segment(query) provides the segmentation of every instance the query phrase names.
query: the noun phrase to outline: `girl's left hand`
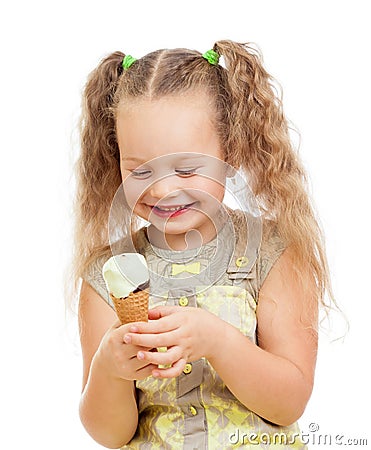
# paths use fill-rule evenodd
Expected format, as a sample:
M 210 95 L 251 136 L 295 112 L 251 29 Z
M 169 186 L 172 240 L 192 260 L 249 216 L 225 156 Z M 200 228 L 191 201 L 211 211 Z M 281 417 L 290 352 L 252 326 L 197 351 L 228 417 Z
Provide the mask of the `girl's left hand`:
M 223 332 L 223 326 L 225 322 L 215 315 L 201 308 L 174 306 L 160 306 L 149 311 L 149 322 L 134 323 L 129 329 L 129 333 L 125 334 L 124 341 L 131 344 L 154 349 L 167 346 L 167 352 L 145 351 L 137 352 L 137 358 L 150 364 L 172 366 L 165 369 L 154 369 L 151 375 L 161 378 L 170 378 L 180 375 L 186 363 L 196 361 L 202 357 L 209 358 L 215 350 L 215 337 Z

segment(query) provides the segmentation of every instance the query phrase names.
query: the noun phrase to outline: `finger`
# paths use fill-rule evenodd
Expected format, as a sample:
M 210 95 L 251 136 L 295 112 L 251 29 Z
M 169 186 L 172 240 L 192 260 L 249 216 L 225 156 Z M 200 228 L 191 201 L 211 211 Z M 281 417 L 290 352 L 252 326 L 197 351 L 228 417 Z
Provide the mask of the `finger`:
M 156 320 L 174 313 L 178 311 L 179 311 L 179 306 L 158 306 L 148 311 L 148 315 L 149 319 Z M 184 310 L 184 307 L 182 307 L 182 310 Z
M 122 361 L 122 367 L 124 368 L 130 367 L 130 370 L 134 371 L 139 370 L 147 366 L 152 364 L 150 361 L 143 359 L 138 358 L 137 355 L 144 348 L 138 347 L 137 348 L 137 352 L 132 356 Z
M 124 337 L 127 332 L 128 332 L 130 328 L 131 330 L 132 324 L 125 324 L 123 325 L 119 322 L 114 322 L 116 323 L 112 326 L 111 337 L 114 339 L 115 343 L 121 344 L 124 343 Z
M 149 334 L 162 333 L 174 330 L 179 327 L 180 323 L 180 319 L 173 316 L 165 316 L 157 320 L 152 320 L 152 319 L 147 322 L 139 322 L 131 324 L 126 330 L 127 331 L 133 333 Z
M 186 360 L 182 358 L 174 363 L 171 368 L 162 369 L 156 368 L 152 371 L 152 375 L 156 378 L 173 378 L 179 376 L 182 372 L 185 366 L 186 362 Z
M 168 332 L 157 334 L 147 334 L 127 333 L 124 337 L 124 342 L 127 344 L 131 344 L 135 346 L 145 347 L 150 348 L 167 347 L 171 347 L 177 343 L 176 338 L 175 331 Z
M 152 375 L 153 370 L 158 369 L 156 368 L 158 367 L 151 364 L 146 366 L 145 366 L 142 368 L 138 369 L 135 373 L 135 379 L 138 380 L 142 380 Z
M 143 361 L 157 365 L 171 365 L 180 359 L 182 355 L 180 347 L 174 346 L 164 352 L 157 352 L 139 351 L 137 355 L 138 360 Z
M 135 345 L 132 345 L 130 349 L 129 358 L 130 359 L 138 358 L 137 357 L 138 353 L 143 352 L 151 352 L 152 349 L 148 347 L 144 347 Z M 123 344 L 126 345 L 128 344 Z
M 147 362 L 148 361 L 141 361 L 136 358 L 132 360 L 131 359 L 130 365 L 131 363 L 131 368 L 136 372 L 137 372 L 148 367 L 149 367 L 149 373 L 156 368 L 157 368 L 157 365 L 152 364 Z

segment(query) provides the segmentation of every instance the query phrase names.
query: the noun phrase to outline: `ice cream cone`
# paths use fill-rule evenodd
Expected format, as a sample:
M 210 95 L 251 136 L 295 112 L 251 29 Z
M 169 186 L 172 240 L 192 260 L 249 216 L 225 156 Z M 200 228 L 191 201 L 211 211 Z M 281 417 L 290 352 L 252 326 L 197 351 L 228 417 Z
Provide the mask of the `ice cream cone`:
M 116 312 L 122 324 L 125 324 L 133 322 L 143 321 L 148 322 L 148 303 L 149 295 L 148 291 L 144 290 L 140 290 L 134 293 L 133 292 L 128 295 L 128 297 L 122 298 L 117 298 L 110 292 L 110 296 L 114 304 Z
M 149 274 L 147 264 L 144 256 L 138 253 L 125 253 L 111 257 L 103 266 L 102 272 L 109 294 L 114 304 L 118 316 L 122 324 L 125 324 L 140 321 L 148 321 L 148 309 L 149 293 L 147 289 L 149 286 Z

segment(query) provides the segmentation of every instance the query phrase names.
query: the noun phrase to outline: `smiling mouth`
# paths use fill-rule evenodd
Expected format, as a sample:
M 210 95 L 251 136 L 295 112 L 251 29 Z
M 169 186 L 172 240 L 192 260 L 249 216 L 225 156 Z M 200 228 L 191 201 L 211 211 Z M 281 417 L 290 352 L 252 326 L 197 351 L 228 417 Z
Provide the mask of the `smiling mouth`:
M 195 204 L 195 202 L 193 203 L 184 205 L 174 206 L 151 206 L 152 210 L 152 212 L 158 216 L 163 217 L 174 217 L 186 212 Z

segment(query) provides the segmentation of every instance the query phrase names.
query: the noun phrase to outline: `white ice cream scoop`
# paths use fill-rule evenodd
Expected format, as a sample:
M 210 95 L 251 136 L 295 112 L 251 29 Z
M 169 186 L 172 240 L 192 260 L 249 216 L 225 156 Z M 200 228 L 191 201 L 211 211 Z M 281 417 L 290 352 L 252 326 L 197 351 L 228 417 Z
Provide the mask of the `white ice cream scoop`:
M 139 289 L 145 289 L 149 283 L 149 274 L 147 264 L 144 256 L 138 253 L 125 253 L 113 256 L 103 265 L 102 272 L 108 291 L 116 297 L 119 298 L 124 298 L 129 296 L 129 294 Z

